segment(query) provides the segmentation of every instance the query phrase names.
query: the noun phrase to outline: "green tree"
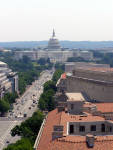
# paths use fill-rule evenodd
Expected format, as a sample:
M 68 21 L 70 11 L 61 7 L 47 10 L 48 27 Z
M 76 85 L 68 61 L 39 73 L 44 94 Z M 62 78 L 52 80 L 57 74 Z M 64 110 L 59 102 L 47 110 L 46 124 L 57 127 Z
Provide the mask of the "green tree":
M 2 115 L 8 111 L 10 107 L 9 103 L 4 100 L 6 99 L 2 99 L 1 101 L 0 99 L 0 111 Z
M 47 81 L 44 85 L 44 92 L 50 89 L 54 89 L 52 90 L 56 91 L 56 87 L 55 83 L 51 80 Z
M 55 83 L 56 84 L 61 75 L 64 71 L 60 69 L 57 69 L 54 74 L 52 79 Z
M 32 117 L 28 118 L 26 121 L 22 122 L 20 126 L 15 126 L 11 131 L 11 135 L 13 136 L 18 135 L 23 137 L 30 138 L 28 139 L 32 142 L 30 143 L 34 143 L 34 142 L 36 138 L 41 125 L 44 118 L 44 117 L 43 113 L 38 110 L 38 111 L 35 112 Z
M 28 138 L 22 138 L 22 139 L 18 141 L 14 144 L 11 144 L 6 148 L 3 150 L 33 150 L 32 145 Z

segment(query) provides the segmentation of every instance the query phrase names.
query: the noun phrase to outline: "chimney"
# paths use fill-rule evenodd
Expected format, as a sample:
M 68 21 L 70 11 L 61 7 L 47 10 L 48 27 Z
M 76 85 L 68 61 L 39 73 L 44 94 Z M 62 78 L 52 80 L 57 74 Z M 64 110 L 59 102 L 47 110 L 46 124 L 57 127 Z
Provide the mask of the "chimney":
M 88 134 L 86 136 L 86 142 L 88 147 L 90 148 L 94 147 L 94 142 L 95 138 L 94 135 Z
M 61 125 L 56 125 L 54 126 L 53 126 L 52 139 L 52 140 L 63 137 L 63 126 Z
M 65 107 L 63 106 L 57 106 L 58 112 L 60 112 L 65 111 Z

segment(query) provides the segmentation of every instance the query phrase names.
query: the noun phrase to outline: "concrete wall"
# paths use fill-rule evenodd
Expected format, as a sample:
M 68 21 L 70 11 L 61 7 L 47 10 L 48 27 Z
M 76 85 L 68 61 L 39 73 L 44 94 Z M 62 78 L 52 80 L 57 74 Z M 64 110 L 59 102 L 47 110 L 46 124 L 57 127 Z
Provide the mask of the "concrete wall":
M 72 114 L 82 114 L 83 110 L 83 103 L 85 102 L 77 101 L 67 101 L 67 108 L 69 113 Z M 73 105 L 73 109 L 72 110 L 71 105 Z
M 88 67 L 93 67 L 100 68 L 98 67 L 105 68 L 110 68 L 110 65 L 108 64 L 97 64 L 93 63 L 79 62 L 69 62 L 65 64 L 65 72 L 71 72 L 75 69 L 81 67 L 83 68 Z
M 109 82 L 113 81 L 113 72 L 101 72 L 94 71 L 92 70 L 93 71 L 89 70 L 85 69 L 87 70 L 81 69 L 75 69 L 73 72 L 73 76 L 76 76 L 85 78 L 98 80 L 105 81 L 111 81 Z
M 81 78 L 72 76 L 68 77 L 67 77 L 66 81 L 65 79 L 66 85 L 66 92 L 79 92 L 86 93 L 86 95 L 87 95 L 89 99 L 94 100 L 100 101 L 103 102 L 113 102 L 113 83 L 111 84 L 110 84 L 106 82 L 106 83 L 94 81 L 95 80 L 90 80 Z

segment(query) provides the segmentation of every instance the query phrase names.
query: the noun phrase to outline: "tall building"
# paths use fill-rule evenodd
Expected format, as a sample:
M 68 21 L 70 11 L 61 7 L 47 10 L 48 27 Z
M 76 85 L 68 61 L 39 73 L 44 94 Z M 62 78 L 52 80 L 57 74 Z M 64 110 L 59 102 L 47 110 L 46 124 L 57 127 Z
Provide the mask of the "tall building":
M 3 97 L 5 93 L 10 92 L 18 92 L 18 76 L 16 72 L 12 72 L 12 70 L 7 67 L 9 66 L 5 63 L 0 61 L 0 98 L 2 98 Z

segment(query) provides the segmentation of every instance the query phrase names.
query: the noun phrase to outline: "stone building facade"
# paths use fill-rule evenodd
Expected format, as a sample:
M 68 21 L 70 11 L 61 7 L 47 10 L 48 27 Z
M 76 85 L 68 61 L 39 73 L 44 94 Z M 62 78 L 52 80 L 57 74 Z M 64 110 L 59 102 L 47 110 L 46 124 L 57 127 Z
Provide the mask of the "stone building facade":
M 64 90 L 67 92 L 82 92 L 88 101 L 107 102 L 113 102 L 113 69 L 111 68 L 90 68 L 84 69 L 78 68 L 73 71 L 73 74 L 68 74 L 66 75 L 66 79 L 62 79 L 62 77 L 58 82 L 57 86 L 59 91 Z
M 12 70 L 8 68 L 8 65 L 6 63 L 2 62 L 0 62 L 0 98 L 2 98 L 3 97 L 5 93 L 10 92 L 18 92 L 18 76 L 16 72 L 12 72 Z

